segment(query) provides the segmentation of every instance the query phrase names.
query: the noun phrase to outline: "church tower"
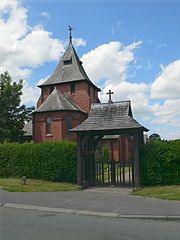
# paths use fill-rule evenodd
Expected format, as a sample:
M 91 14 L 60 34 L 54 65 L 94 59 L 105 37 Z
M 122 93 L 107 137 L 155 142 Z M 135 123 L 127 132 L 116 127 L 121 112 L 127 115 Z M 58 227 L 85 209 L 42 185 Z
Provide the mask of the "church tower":
M 78 125 L 87 118 L 90 107 L 92 103 L 98 103 L 99 101 L 98 96 L 99 88 L 93 84 L 87 75 L 77 54 L 73 46 L 71 32 L 72 28 L 69 27 L 70 33 L 70 37 L 68 46 L 63 56 L 52 75 L 48 78 L 45 82 L 38 86 L 41 88 L 41 95 L 37 103 L 37 109 L 33 115 L 33 134 L 34 142 L 54 141 L 58 140 L 67 139 L 72 141 L 76 141 L 75 135 L 69 132 L 69 129 L 73 128 Z

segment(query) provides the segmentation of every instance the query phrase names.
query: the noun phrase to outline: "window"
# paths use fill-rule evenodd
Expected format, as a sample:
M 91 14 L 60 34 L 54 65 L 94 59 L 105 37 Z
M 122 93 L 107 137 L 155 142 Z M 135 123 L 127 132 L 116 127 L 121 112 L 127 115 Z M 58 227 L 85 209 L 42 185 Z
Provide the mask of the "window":
M 70 134 L 69 129 L 73 128 L 72 127 L 72 118 L 71 117 L 67 117 L 66 119 L 67 133 Z
M 75 83 L 73 83 L 75 82 L 71 83 L 70 88 L 70 93 L 73 94 L 75 93 Z
M 63 61 L 65 66 L 66 65 L 72 64 L 72 57 L 68 58 Z
M 46 120 L 46 134 L 51 134 L 51 117 L 48 117 Z

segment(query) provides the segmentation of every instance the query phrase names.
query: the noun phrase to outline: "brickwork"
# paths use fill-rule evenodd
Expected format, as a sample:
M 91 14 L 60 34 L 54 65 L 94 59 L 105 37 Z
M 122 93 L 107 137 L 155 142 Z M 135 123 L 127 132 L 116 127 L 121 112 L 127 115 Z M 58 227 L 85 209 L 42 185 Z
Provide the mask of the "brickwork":
M 110 159 L 112 159 L 112 158 L 116 161 L 127 161 L 131 158 L 132 154 L 132 147 L 130 143 L 129 142 L 128 138 L 125 137 L 125 136 L 121 136 L 117 139 L 111 139 L 103 140 L 102 143 L 104 145 L 108 145 L 110 150 Z
M 66 139 L 70 141 L 76 141 L 76 134 L 72 133 L 69 133 L 67 127 L 67 118 L 73 119 L 72 120 L 72 128 L 76 127 L 78 125 L 87 118 L 87 115 L 80 112 L 70 112 L 72 113 L 66 112 L 62 112 L 57 112 L 38 113 L 34 113 L 33 120 L 33 130 L 34 142 L 37 143 L 49 141 L 55 141 L 59 140 Z M 51 122 L 51 132 L 50 134 L 46 134 L 46 121 L 48 117 L 50 117 L 52 121 Z
M 64 92 L 68 96 L 79 106 L 86 112 L 89 112 L 90 110 L 91 103 L 95 103 L 99 102 L 98 97 L 98 92 L 97 88 L 94 87 L 89 84 L 88 82 L 84 81 L 80 81 L 75 83 L 75 93 L 71 94 L 70 91 L 70 83 L 67 83 L 56 85 L 57 90 Z M 54 87 L 55 86 L 43 86 L 41 89 L 41 95 L 38 100 L 37 104 L 37 108 L 38 107 L 45 101 L 52 91 Z

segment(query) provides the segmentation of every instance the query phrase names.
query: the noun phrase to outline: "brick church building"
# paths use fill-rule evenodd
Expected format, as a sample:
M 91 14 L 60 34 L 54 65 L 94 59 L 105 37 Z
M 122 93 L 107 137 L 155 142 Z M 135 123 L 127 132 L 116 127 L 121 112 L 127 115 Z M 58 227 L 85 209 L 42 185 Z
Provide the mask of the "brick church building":
M 49 141 L 54 141 L 66 139 L 69 141 L 76 141 L 76 134 L 69 131 L 71 129 L 77 126 L 88 118 L 88 114 L 91 108 L 91 104 L 96 103 L 100 103 L 98 96 L 98 94 L 101 90 L 89 79 L 77 54 L 72 43 L 71 31 L 70 34 L 70 38 L 68 46 L 63 56 L 51 76 L 43 83 L 38 86 L 42 91 L 37 103 L 37 109 L 34 111 L 33 116 L 32 124 L 30 127 L 30 123 L 25 126 L 26 135 L 32 135 L 34 143 L 39 143 Z M 117 161 L 121 159 L 128 159 L 131 154 L 131 149 L 127 138 L 123 136 L 115 135 L 105 136 L 102 143 L 110 146 L 110 155 Z M 28 133 L 28 127 L 30 130 L 33 133 Z

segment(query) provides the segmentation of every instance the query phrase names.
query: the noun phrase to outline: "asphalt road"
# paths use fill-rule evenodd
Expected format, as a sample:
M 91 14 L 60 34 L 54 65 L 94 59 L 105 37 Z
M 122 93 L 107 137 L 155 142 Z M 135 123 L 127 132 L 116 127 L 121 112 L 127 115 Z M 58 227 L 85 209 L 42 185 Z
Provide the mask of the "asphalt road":
M 73 191 L 51 192 L 12 192 L 0 191 L 0 201 L 4 204 L 8 203 L 12 203 L 30 205 L 45 207 L 70 209 L 90 211 L 107 212 L 132 215 L 146 215 L 169 216 L 180 216 L 180 201 L 170 201 L 158 199 L 146 198 L 138 196 L 132 196 L 127 193 L 121 192 L 122 188 L 105 188 L 105 192 L 97 192 L 91 189 L 89 189 L 82 191 Z M 102 188 L 96 188 L 99 190 Z
M 30 210 L 1 207 L 0 210 L 0 239 L 5 240 L 77 240 L 137 240 L 180 240 L 180 222 L 165 221 L 159 220 L 149 220 L 127 219 L 121 219 L 104 217 L 82 216 L 68 214 L 68 215 L 57 213 L 45 212 Z

